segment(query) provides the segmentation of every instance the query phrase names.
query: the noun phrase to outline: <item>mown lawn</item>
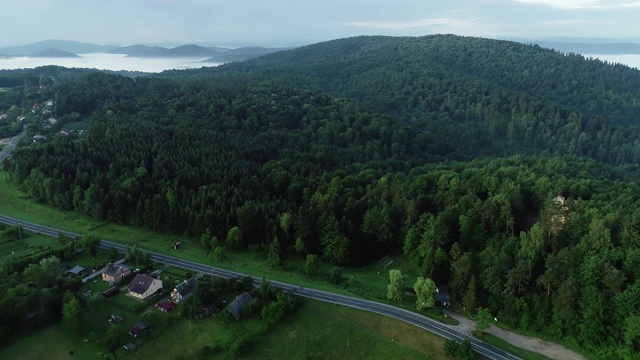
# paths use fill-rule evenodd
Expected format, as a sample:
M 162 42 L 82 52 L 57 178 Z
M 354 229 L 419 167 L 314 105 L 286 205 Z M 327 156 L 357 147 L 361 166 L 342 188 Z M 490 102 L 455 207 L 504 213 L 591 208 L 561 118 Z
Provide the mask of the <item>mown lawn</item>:
M 5 359 L 38 360 L 45 359 L 49 360 L 88 359 L 98 359 L 100 350 L 91 342 L 85 343 L 82 337 L 72 332 L 63 325 L 59 324 L 38 331 L 32 334 L 28 335 L 0 350 L 0 359 Z M 73 355 L 69 354 L 73 351 Z
M 37 234 L 31 234 L 28 236 L 23 236 L 23 239 L 18 238 L 14 239 L 0 239 L 0 264 L 14 260 L 23 257 L 27 257 L 45 250 L 51 246 L 58 245 L 55 239 L 51 237 Z

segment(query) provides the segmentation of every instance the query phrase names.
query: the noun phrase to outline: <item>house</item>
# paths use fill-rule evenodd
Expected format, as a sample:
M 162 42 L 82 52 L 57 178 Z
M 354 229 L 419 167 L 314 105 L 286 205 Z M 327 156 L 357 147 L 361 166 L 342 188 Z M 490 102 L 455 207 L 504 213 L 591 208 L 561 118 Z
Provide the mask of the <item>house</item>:
M 195 289 L 197 281 L 194 277 L 184 281 L 178 285 L 172 290 L 171 294 L 171 298 L 175 303 L 179 303 L 189 298 Z
M 102 298 L 106 300 L 114 296 L 120 292 L 120 289 L 116 286 L 113 287 L 103 292 L 102 293 Z
M 168 302 L 164 302 L 158 303 L 155 305 L 157 309 L 158 309 L 163 312 L 167 313 L 173 311 L 177 305 L 177 304 L 172 301 L 166 301 Z
M 116 265 L 110 262 L 105 268 L 102 274 L 102 280 L 111 284 L 116 284 L 120 282 L 124 277 L 128 276 L 131 272 L 130 268 L 120 265 Z
M 66 136 L 69 136 L 70 134 L 70 132 L 68 130 L 64 129 L 63 129 L 59 131 L 58 134 Z
M 226 309 L 228 312 L 235 316 L 236 320 L 240 318 L 242 310 L 254 299 L 247 292 L 243 292 L 243 293 L 237 296 L 236 298 Z
M 446 287 L 442 287 L 442 289 L 436 288 L 436 292 L 435 297 L 436 302 L 441 304 L 441 305 L 446 307 L 450 306 L 451 302 L 451 295 Z
M 146 322 L 142 320 L 132 326 L 129 331 L 129 334 L 134 337 L 137 337 L 141 335 L 145 332 L 151 330 L 151 325 Z
M 86 268 L 82 266 L 78 265 L 77 265 L 71 269 L 66 272 L 77 276 L 81 275 L 85 272 Z
M 147 299 L 151 296 L 161 292 L 163 285 L 161 280 L 153 278 L 149 276 L 141 274 L 137 274 L 134 279 L 128 287 L 130 296 L 138 299 L 143 301 Z
M 34 135 L 32 139 L 33 141 L 34 142 L 44 142 L 46 139 L 46 137 L 42 135 L 35 135 L 35 137 Z

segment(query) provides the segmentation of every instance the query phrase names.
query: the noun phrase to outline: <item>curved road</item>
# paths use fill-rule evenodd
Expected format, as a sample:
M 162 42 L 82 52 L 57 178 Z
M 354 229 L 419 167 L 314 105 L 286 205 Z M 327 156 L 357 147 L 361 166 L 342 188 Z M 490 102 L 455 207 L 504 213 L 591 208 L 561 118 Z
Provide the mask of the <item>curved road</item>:
M 352 297 L 294 285 L 276 281 L 270 281 L 271 284 L 291 293 L 309 298 L 338 304 L 376 313 L 404 321 L 439 335 L 447 339 L 452 339 L 458 341 L 469 340 L 475 351 L 489 358 L 499 360 L 507 359 L 515 360 L 520 358 L 487 344 L 477 339 L 463 334 L 443 324 L 416 313 L 389 305 Z M 151 260 L 189 270 L 226 278 L 237 277 L 244 277 L 248 275 L 166 255 L 149 251 Z M 56 237 L 61 233 L 65 234 L 73 238 L 80 237 L 80 235 L 45 226 L 34 224 L 2 215 L 0 215 L 0 222 L 11 225 L 17 224 L 30 231 Z M 127 251 L 127 246 L 120 244 L 102 240 L 101 247 L 105 249 L 113 248 L 123 253 Z M 261 280 L 253 278 L 254 286 L 259 286 Z

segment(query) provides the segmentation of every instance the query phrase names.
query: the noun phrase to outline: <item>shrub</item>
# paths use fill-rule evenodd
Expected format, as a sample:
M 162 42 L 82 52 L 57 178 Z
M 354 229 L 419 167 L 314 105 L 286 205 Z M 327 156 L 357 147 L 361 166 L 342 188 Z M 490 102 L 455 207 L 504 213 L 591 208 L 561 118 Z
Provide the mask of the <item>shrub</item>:
M 330 269 L 329 278 L 330 282 L 333 284 L 338 284 L 342 282 L 343 280 L 342 270 L 339 266 L 335 266 Z

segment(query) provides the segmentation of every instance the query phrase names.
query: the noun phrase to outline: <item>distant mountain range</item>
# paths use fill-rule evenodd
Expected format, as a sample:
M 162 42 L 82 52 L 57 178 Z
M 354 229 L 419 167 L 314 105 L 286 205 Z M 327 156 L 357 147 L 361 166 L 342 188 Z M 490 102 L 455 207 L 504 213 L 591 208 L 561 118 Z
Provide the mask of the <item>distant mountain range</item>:
M 47 40 L 28 45 L 0 48 L 0 57 L 16 57 L 20 56 L 31 57 L 44 57 L 63 58 L 80 57 L 76 54 L 100 53 L 119 54 L 130 57 L 151 58 L 202 58 L 203 62 L 224 63 L 248 60 L 263 55 L 287 49 L 285 48 L 243 47 L 234 49 L 230 48 L 210 46 L 201 46 L 193 44 L 183 45 L 169 48 L 158 46 L 137 45 L 119 46 L 99 45 L 72 41 L 54 40 Z
M 100 45 L 82 42 L 62 40 L 46 40 L 27 45 L 0 48 L 0 58 L 16 56 L 66 58 L 76 57 L 80 54 L 97 53 L 121 54 L 129 57 L 152 58 L 201 58 L 203 62 L 214 63 L 225 63 L 243 61 L 291 48 L 274 48 L 254 46 L 235 48 L 189 44 L 172 47 L 137 44 L 124 46 L 112 45 Z M 562 52 L 592 55 L 607 55 L 640 54 L 640 39 L 561 38 L 545 38 L 543 39 L 511 39 L 519 42 L 529 44 L 536 44 L 542 47 L 549 48 Z
M 27 45 L 0 48 L 0 53 L 9 56 L 32 56 L 50 49 L 54 49 L 76 54 L 99 53 L 106 52 L 118 47 L 117 45 L 99 45 L 74 41 L 60 40 L 46 40 Z
M 50 48 L 43 51 L 38 52 L 34 54 L 30 55 L 30 57 L 53 58 L 77 58 L 82 56 L 66 51 L 54 48 Z

